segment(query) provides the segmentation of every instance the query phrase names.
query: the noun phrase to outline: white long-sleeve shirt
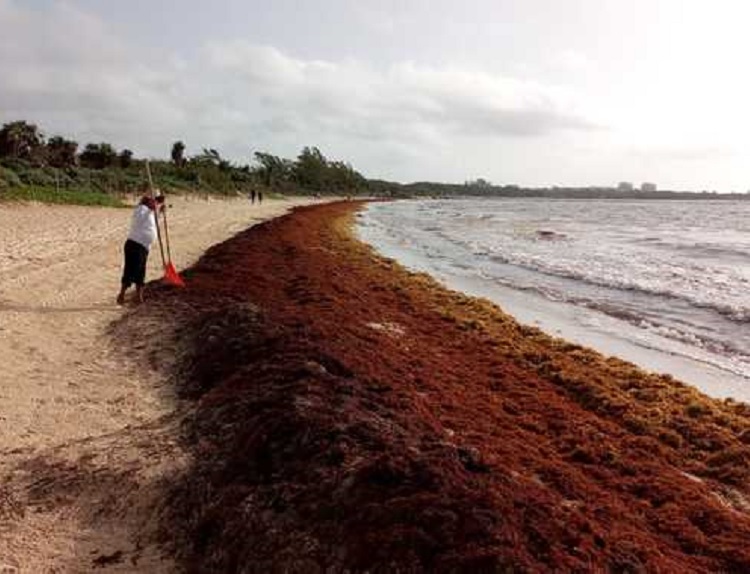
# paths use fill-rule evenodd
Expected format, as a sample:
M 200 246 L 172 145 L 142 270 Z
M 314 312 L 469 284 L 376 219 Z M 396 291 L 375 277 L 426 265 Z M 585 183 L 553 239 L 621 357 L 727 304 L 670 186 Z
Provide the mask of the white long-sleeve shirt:
M 148 208 L 146 205 L 140 204 L 133 211 L 128 239 L 135 241 L 149 250 L 153 242 L 157 236 L 157 230 L 155 216 L 155 212 Z

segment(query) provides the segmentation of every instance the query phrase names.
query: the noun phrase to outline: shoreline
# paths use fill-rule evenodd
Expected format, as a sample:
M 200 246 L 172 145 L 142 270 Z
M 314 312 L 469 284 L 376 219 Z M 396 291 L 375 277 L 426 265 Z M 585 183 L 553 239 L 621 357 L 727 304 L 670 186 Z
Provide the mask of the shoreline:
M 121 355 L 142 367 L 145 385 L 134 405 L 156 390 L 169 400 L 159 414 L 111 433 L 42 452 L 13 473 L 10 492 L 0 492 L 0 520 L 38 529 L 16 531 L 16 556 L 52 539 L 52 551 L 34 565 L 113 566 L 122 571 L 232 571 L 241 563 L 246 570 L 349 571 L 400 569 L 404 571 L 575 571 L 588 570 L 739 571 L 750 569 L 750 406 L 711 399 L 667 376 L 648 375 L 629 364 L 522 326 L 492 303 L 447 290 L 428 275 L 411 273 L 355 238 L 352 221 L 361 201 L 308 206 L 259 224 L 209 248 L 184 274 L 187 290 L 151 283 L 149 303 L 118 316 L 106 329 L 107 341 L 119 341 Z M 108 545 L 90 537 L 93 531 L 110 536 Z M 9 562 L 7 541 L 0 548 L 0 562 Z
M 211 249 L 186 275 L 190 288 L 183 292 L 159 290 L 160 307 L 168 309 L 187 346 L 178 384 L 183 397 L 195 404 L 182 435 L 195 461 L 173 484 L 168 524 L 185 563 L 221 570 L 241 562 L 248 568 L 313 566 L 318 569 L 497 570 L 573 571 L 582 569 L 711 570 L 739 571 L 750 568 L 750 491 L 750 408 L 737 402 L 713 400 L 667 376 L 648 374 L 626 363 L 522 326 L 492 303 L 449 291 L 428 276 L 409 272 L 354 238 L 352 227 L 356 202 L 304 208 L 265 223 Z
M 457 262 L 456 254 L 441 255 L 440 249 L 433 253 L 426 250 L 423 238 L 413 245 L 395 227 L 389 229 L 382 214 L 370 207 L 357 218 L 357 236 L 375 248 L 382 256 L 394 258 L 410 270 L 429 273 L 445 286 L 471 296 L 486 298 L 497 304 L 521 323 L 540 328 L 552 337 L 557 337 L 633 363 L 640 368 L 656 374 L 668 374 L 715 398 L 740 400 L 750 404 L 750 381 L 745 363 L 737 363 L 733 357 L 713 353 L 700 346 L 692 346 L 684 341 L 666 338 L 662 333 L 642 329 L 633 321 L 589 307 L 570 302 L 563 297 L 549 298 L 532 289 L 517 289 L 512 283 L 499 281 L 497 277 L 480 272 L 476 274 L 465 272 Z M 403 224 L 404 218 L 394 220 Z

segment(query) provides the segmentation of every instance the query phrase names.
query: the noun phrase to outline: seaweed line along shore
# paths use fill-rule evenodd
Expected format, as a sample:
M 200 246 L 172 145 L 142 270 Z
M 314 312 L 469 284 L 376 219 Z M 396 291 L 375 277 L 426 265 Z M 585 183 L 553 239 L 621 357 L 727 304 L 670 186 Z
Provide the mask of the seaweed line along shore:
M 126 520 L 137 538 L 103 549 L 96 558 L 135 572 L 144 569 L 144 548 L 159 548 L 163 562 L 150 555 L 151 570 L 224 571 L 498 571 L 747 571 L 750 567 L 750 406 L 732 401 L 711 399 L 670 377 L 648 374 L 631 365 L 521 325 L 493 304 L 446 290 L 427 275 L 410 273 L 357 240 L 351 230 L 358 202 L 344 202 L 302 208 L 254 227 L 210 249 L 185 275 L 187 290 L 152 284 L 149 307 L 136 308 L 110 326 L 109 335 L 172 390 L 172 412 L 98 441 L 93 440 L 77 455 L 55 448 L 33 463 L 33 476 L 15 474 L 4 515 L 22 522 L 23 511 L 50 515 L 96 503 L 96 511 L 78 515 L 87 531 L 97 531 Z M 137 443 L 141 456 L 128 458 L 123 436 Z
M 711 399 L 667 376 L 647 374 L 632 365 L 524 327 L 491 303 L 448 291 L 426 275 L 410 273 L 353 238 L 351 227 L 357 202 L 308 207 L 257 226 L 212 249 L 184 275 L 189 288 L 179 292 L 161 286 L 154 291 L 162 345 L 169 341 L 174 357 L 165 361 L 162 349 L 139 350 L 169 373 L 182 407 L 178 432 L 186 463 L 164 481 L 147 529 L 190 571 L 261 571 L 266 568 L 308 571 L 396 569 L 402 571 L 582 571 L 745 571 L 750 569 L 748 478 L 750 474 L 750 408 L 741 403 Z M 112 327 L 120 340 L 155 323 L 155 318 L 137 310 Z

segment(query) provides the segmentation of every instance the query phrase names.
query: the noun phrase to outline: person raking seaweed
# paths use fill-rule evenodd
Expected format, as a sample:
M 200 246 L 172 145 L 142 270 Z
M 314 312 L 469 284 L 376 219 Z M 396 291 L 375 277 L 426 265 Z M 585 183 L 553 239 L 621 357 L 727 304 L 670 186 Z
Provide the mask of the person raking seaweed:
M 158 212 L 164 209 L 165 195 L 144 195 L 133 211 L 129 232 L 124 247 L 124 267 L 121 282 L 121 288 L 117 298 L 117 303 L 121 305 L 125 303 L 125 294 L 131 285 L 135 284 L 137 302 L 142 303 L 144 299 L 143 292 L 145 282 L 146 266 L 151 246 L 158 234 L 157 223 Z

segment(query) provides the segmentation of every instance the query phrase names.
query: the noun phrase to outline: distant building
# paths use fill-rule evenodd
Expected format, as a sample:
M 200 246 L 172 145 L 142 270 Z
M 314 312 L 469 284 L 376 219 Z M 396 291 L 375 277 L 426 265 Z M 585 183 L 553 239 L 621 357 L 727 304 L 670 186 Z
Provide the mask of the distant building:
M 657 185 L 654 183 L 645 182 L 641 184 L 640 190 L 643 192 L 656 192 L 657 190 Z
M 625 192 L 630 192 L 634 190 L 634 187 L 632 183 L 623 181 L 618 184 L 617 189 L 618 191 Z
M 476 187 L 485 188 L 492 187 L 491 182 L 483 178 L 476 178 L 478 179 L 466 181 L 465 185 L 468 187 Z

